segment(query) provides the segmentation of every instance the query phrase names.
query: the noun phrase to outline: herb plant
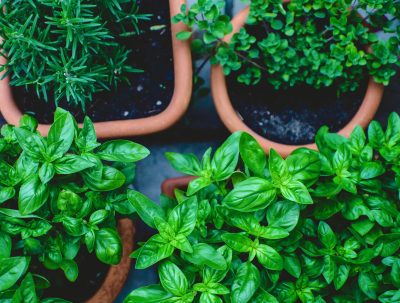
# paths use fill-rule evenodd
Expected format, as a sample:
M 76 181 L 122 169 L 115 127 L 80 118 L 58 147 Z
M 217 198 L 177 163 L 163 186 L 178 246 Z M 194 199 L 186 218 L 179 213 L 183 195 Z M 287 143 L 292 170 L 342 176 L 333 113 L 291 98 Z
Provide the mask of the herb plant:
M 156 234 L 138 248 L 132 255 L 136 260 L 136 268 L 141 269 L 157 264 L 161 284 L 142 287 L 133 291 L 126 299 L 126 303 L 170 302 L 233 303 L 304 302 L 350 303 L 372 302 L 391 303 L 400 302 L 400 166 L 400 117 L 394 113 L 390 116 L 386 131 L 375 121 L 368 127 L 368 138 L 361 127 L 356 127 L 348 139 L 331 132 L 325 127 L 320 130 L 316 138 L 319 151 L 302 148 L 295 151 L 285 160 L 272 149 L 268 158 L 255 139 L 246 133 L 234 133 L 211 157 L 211 149 L 207 149 L 201 161 L 191 154 L 168 153 L 167 157 L 176 170 L 198 177 L 189 183 L 186 191 L 175 190 L 176 199 L 162 198 L 161 207 L 138 192 L 128 191 L 128 198 L 143 221 L 156 230 Z
M 1 128 L 0 149 L 0 302 L 28 303 L 43 302 L 49 303 L 65 302 L 61 300 L 39 300 L 44 288 L 49 287 L 49 281 L 38 273 L 37 269 L 42 268 L 64 271 L 66 278 L 72 282 L 76 280 L 79 272 L 78 265 L 74 260 L 83 245 L 90 253 L 94 253 L 101 262 L 108 264 L 119 264 L 122 252 L 122 243 L 116 228 L 116 215 L 129 215 L 135 211 L 126 197 L 126 185 L 133 175 L 135 163 L 148 155 L 148 150 L 141 145 L 125 140 L 115 140 L 102 143 L 97 142 L 95 131 L 92 123 L 89 118 L 85 118 L 82 129 L 78 129 L 77 124 L 71 114 L 59 108 L 55 113 L 55 118 L 46 139 L 36 131 L 37 122 L 29 116 L 23 116 L 19 128 L 7 124 Z
M 232 26 L 230 18 L 223 14 L 224 0 L 199 0 L 188 11 L 183 4 L 181 13 L 174 17 L 175 22 L 182 22 L 202 32 L 202 37 L 193 41 L 194 48 L 203 50 L 211 55 L 212 63 L 221 65 L 226 76 L 234 72 L 238 81 L 247 85 L 256 84 L 263 78 L 277 89 L 284 89 L 299 85 L 307 85 L 318 89 L 323 87 L 336 86 L 339 93 L 356 90 L 368 73 L 376 82 L 388 85 L 390 79 L 396 72 L 400 56 L 400 1 L 396 0 L 377 1 L 373 0 L 352 1 L 308 0 L 293 0 L 286 4 L 280 0 L 268 1 L 264 0 L 246 1 L 250 3 L 250 10 L 246 26 L 233 36 L 229 44 L 221 39 L 226 35 L 232 33 Z M 193 32 L 183 31 L 176 36 L 181 39 L 189 39 Z M 388 38 L 378 39 L 377 32 L 384 32 Z
M 149 17 L 144 14 L 140 14 L 135 0 L 92 1 L 86 0 L 70 0 L 56 1 L 44 0 L 36 1 L 14 0 L 6 0 L 0 2 L 0 19 L 1 55 L 7 59 L 6 63 L 0 67 L 0 72 L 5 71 L 3 77 L 11 75 L 11 85 L 18 86 L 33 86 L 38 96 L 46 100 L 54 100 L 56 104 L 65 99 L 71 105 L 80 105 L 84 110 L 86 102 L 91 101 L 94 93 L 116 87 L 120 81 L 128 82 L 127 74 L 141 71 L 127 64 L 131 51 L 121 44 L 121 38 L 130 36 L 139 33 L 138 22 Z

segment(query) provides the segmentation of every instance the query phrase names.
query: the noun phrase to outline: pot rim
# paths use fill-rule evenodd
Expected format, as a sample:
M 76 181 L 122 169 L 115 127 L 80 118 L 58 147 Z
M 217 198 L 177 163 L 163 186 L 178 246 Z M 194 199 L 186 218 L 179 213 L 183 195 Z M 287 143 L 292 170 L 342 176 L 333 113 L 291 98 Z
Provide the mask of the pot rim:
M 198 177 L 192 176 L 187 175 L 185 176 L 177 177 L 173 178 L 169 178 L 164 180 L 161 186 L 161 193 L 171 198 L 175 198 L 175 192 L 174 194 L 175 189 L 179 189 L 182 188 L 187 187 L 190 181 L 191 181 Z
M 121 237 L 122 242 L 123 246 L 123 253 L 121 261 L 118 265 L 111 266 L 101 286 L 97 291 L 91 298 L 86 301 L 86 303 L 112 303 L 117 297 L 120 293 L 128 277 L 131 267 L 132 260 L 129 256 L 133 250 L 133 246 L 135 231 L 135 227 L 133 222 L 129 218 L 118 219 L 118 230 Z
M 295 149 L 304 147 L 316 150 L 317 148 L 315 143 L 296 145 L 289 145 L 272 141 L 258 134 L 250 128 L 243 122 L 238 113 L 233 106 L 229 96 L 225 77 L 221 65 L 214 65 L 211 69 L 211 87 L 214 103 L 218 114 L 223 123 L 231 132 L 240 131 L 244 131 L 255 137 L 268 155 L 271 148 L 275 149 L 281 156 L 286 157 L 292 153 Z M 375 82 L 372 76 L 370 77 L 363 101 L 355 115 L 338 133 L 348 138 L 355 126 L 359 125 L 365 128 L 373 118 L 380 104 L 384 90 L 384 86 Z M 229 42 L 234 34 L 238 32 L 245 25 L 249 11 L 249 7 L 246 7 L 237 14 L 232 20 L 233 29 L 232 33 L 224 37 L 224 41 Z
M 176 38 L 176 34 L 181 31 L 188 30 L 186 25 L 181 22 L 177 24 L 171 23 L 172 46 L 173 52 L 174 80 L 174 89 L 172 98 L 166 109 L 162 112 L 156 115 L 148 117 L 136 119 L 106 121 L 94 123 L 98 138 L 110 138 L 134 136 L 145 135 L 162 131 L 176 123 L 184 114 L 189 106 L 192 90 L 192 66 L 190 46 L 190 41 L 181 41 Z M 0 111 L 7 122 L 14 125 L 18 125 L 22 113 L 14 101 L 9 83 L 9 77 L 0 81 Z M 171 17 L 179 13 L 181 5 L 186 3 L 186 0 L 169 0 L 170 12 Z M 46 136 L 51 125 L 47 124 L 39 124 L 38 129 L 42 135 Z M 5 63 L 5 58 L 0 56 L 0 65 Z

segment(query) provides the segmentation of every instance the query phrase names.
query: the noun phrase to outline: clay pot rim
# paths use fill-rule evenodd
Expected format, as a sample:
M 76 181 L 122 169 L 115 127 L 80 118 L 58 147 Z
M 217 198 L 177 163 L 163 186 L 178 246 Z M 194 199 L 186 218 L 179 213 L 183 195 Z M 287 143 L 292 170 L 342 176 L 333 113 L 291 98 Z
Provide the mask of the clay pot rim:
M 189 30 L 183 23 L 171 24 L 174 73 L 174 89 L 172 98 L 166 109 L 162 112 L 156 115 L 144 118 L 134 119 L 99 122 L 94 123 L 98 138 L 108 138 L 125 137 L 143 135 L 159 132 L 175 124 L 184 114 L 189 106 L 192 90 L 192 64 L 190 46 L 190 42 L 178 40 L 175 35 L 180 31 Z M 0 111 L 7 122 L 17 126 L 22 115 L 13 98 L 11 89 L 9 85 L 9 78 L 8 77 L 0 81 Z M 186 0 L 169 0 L 171 17 L 179 13 L 181 5 L 186 3 Z M 48 124 L 39 124 L 38 129 L 43 136 L 47 135 L 50 125 Z M 0 65 L 5 63 L 5 57 L 0 57 Z
M 117 297 L 120 293 L 125 283 L 130 271 L 131 267 L 132 259 L 130 258 L 130 254 L 133 250 L 133 248 L 135 229 L 134 223 L 128 218 L 118 219 L 118 230 L 121 237 L 122 242 L 123 246 L 123 253 L 121 261 L 118 265 L 114 265 L 110 267 L 103 282 L 101 286 L 91 298 L 86 301 L 86 303 L 112 303 Z
M 295 149 L 304 147 L 316 150 L 317 148 L 316 144 L 289 145 L 272 141 L 261 136 L 250 128 L 243 122 L 234 108 L 229 97 L 225 78 L 221 65 L 214 65 L 211 69 L 211 87 L 214 103 L 219 116 L 224 124 L 231 132 L 240 131 L 244 131 L 256 138 L 267 154 L 268 154 L 271 148 L 275 149 L 279 154 L 286 157 L 292 153 Z M 373 118 L 381 102 L 384 86 L 375 82 L 372 77 L 370 77 L 364 99 L 358 110 L 354 116 L 338 133 L 344 136 L 348 137 L 356 126 L 360 124 L 364 129 Z M 222 39 L 229 43 L 234 33 L 238 32 L 245 24 L 249 11 L 249 7 L 246 7 L 237 14 L 232 20 L 233 32 Z
M 174 191 L 175 189 L 184 188 L 188 185 L 190 181 L 194 180 L 197 177 L 193 176 L 190 176 L 186 175 L 188 176 L 184 176 L 178 177 L 165 179 L 162 184 L 161 187 L 161 193 L 171 198 L 175 197 Z

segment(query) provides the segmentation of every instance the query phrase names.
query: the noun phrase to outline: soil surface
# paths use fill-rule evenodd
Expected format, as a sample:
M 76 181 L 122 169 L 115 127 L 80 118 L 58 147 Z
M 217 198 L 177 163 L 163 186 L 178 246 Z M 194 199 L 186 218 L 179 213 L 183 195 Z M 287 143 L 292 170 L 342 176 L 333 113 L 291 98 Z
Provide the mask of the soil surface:
M 249 86 L 237 82 L 237 73 L 233 73 L 227 77 L 227 85 L 230 98 L 234 106 L 246 125 L 260 135 L 275 142 L 294 145 L 312 143 L 316 133 L 321 126 L 327 125 L 333 133 L 338 131 L 350 121 L 357 111 L 365 95 L 367 84 L 367 76 L 356 91 L 343 94 L 338 97 L 337 90 L 334 86 L 317 90 L 307 85 L 299 86 L 284 90 L 275 90 L 273 86 L 268 83 L 267 79 L 268 75 L 264 74 L 262 80 L 256 85 Z M 260 27 L 248 26 L 246 31 L 262 40 L 266 36 Z
M 316 133 L 321 126 L 326 125 L 334 132 L 339 130 L 349 122 L 357 111 L 364 97 L 366 88 L 366 83 L 361 86 L 356 92 L 348 93 L 338 97 L 335 88 L 329 88 L 317 90 L 306 86 L 293 88 L 286 90 L 276 90 L 265 80 L 255 86 L 249 86 L 237 83 L 236 77 L 233 75 L 228 77 L 227 82 L 229 94 L 235 108 L 243 119 L 244 123 L 257 133 L 262 136 L 276 142 L 287 144 L 305 144 L 313 142 Z
M 42 268 L 37 272 L 41 274 L 49 280 L 51 284 L 50 288 L 44 290 L 43 297 L 46 298 L 59 298 L 79 303 L 84 302 L 91 298 L 99 289 L 104 281 L 107 274 L 110 268 L 110 266 L 99 261 L 94 254 L 89 254 L 85 248 L 82 248 L 75 260 L 78 263 L 79 273 L 77 280 L 73 283 L 67 280 L 62 270 L 49 270 Z
M 140 13 L 152 15 L 149 21 L 140 21 L 139 25 L 142 32 L 140 35 L 122 39 L 120 42 L 132 49 L 129 60 L 129 64 L 144 71 L 143 73 L 134 73 L 129 76 L 131 85 L 119 84 L 118 88 L 110 92 L 102 92 L 95 95 L 92 103 L 87 104 L 86 114 L 95 122 L 126 119 L 132 119 L 152 116 L 161 112 L 167 107 L 171 100 L 174 88 L 174 75 L 170 17 L 169 8 L 169 0 L 159 1 L 137 0 Z M 24 87 L 13 87 L 14 97 L 21 110 L 35 115 L 40 123 L 52 123 L 55 106 L 52 102 L 47 103 L 39 99 L 33 90 L 26 91 Z M 83 121 L 84 114 L 80 108 L 68 106 L 65 101 L 58 104 L 63 108 L 71 111 L 79 122 Z

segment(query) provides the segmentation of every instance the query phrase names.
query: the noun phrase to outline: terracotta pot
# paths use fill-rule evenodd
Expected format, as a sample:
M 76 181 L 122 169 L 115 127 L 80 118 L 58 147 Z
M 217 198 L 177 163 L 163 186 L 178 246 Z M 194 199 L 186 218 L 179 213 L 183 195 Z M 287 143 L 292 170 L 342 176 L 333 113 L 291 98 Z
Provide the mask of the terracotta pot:
M 118 265 L 111 266 L 101 287 L 86 303 L 112 303 L 116 298 L 122 289 L 130 271 L 131 265 L 131 259 L 129 256 L 133 249 L 133 241 L 135 232 L 135 228 L 133 222 L 129 219 L 122 219 L 118 221 L 118 227 L 119 233 L 121 237 L 123 245 L 123 255 L 121 261 Z
M 287 145 L 271 141 L 257 134 L 244 123 L 239 115 L 234 108 L 229 97 L 225 78 L 221 65 L 214 65 L 211 70 L 211 84 L 212 94 L 218 115 L 227 128 L 232 132 L 239 131 L 243 131 L 247 132 L 256 138 L 267 154 L 268 154 L 271 148 L 275 149 L 284 157 L 288 156 L 292 151 L 300 147 L 305 147 L 313 149 L 317 149 L 316 144 L 296 145 Z M 378 84 L 370 77 L 368 85 L 363 102 L 355 115 L 347 125 L 337 133 L 345 136 L 349 136 L 354 127 L 359 125 L 365 128 L 373 118 L 378 108 L 381 101 L 384 89 L 383 85 Z M 249 8 L 247 7 L 237 14 L 232 20 L 233 28 L 233 33 L 225 37 L 224 41 L 229 42 L 233 34 L 238 32 L 245 25 L 247 17 L 249 13 Z
M 156 115 L 145 118 L 99 122 L 95 123 L 96 134 L 100 138 L 108 138 L 133 136 L 150 134 L 161 131 L 171 126 L 182 117 L 189 105 L 192 89 L 192 66 L 190 46 L 189 41 L 181 41 L 176 38 L 176 33 L 187 29 L 183 23 L 171 24 L 174 71 L 174 90 L 172 98 L 167 108 L 162 112 Z M 8 78 L 0 81 L 0 111 L 7 122 L 14 125 L 18 125 L 22 113 L 14 101 Z M 171 17 L 179 13 L 181 5 L 187 2 L 184 0 L 169 0 Z M 39 124 L 38 129 L 43 135 L 47 135 L 50 125 L 44 124 Z M 0 57 L 0 65 L 5 63 L 5 57 Z
M 161 190 L 163 194 L 169 197 L 174 198 L 175 196 L 174 192 L 176 188 L 177 189 L 186 190 L 187 187 L 189 182 L 196 178 L 197 177 L 191 176 L 184 176 L 182 177 L 170 178 L 165 180 L 162 184 L 161 186 Z

